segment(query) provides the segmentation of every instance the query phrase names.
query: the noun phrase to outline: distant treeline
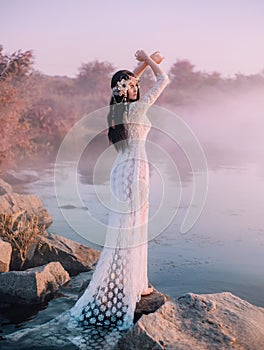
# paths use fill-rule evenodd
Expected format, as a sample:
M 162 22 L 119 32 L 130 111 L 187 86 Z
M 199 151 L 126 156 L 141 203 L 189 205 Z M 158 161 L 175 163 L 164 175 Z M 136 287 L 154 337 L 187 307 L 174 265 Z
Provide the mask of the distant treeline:
M 3 168 L 34 156 L 41 157 L 55 155 L 64 136 L 73 124 L 86 114 L 108 105 L 110 98 L 110 80 L 112 75 L 117 69 L 109 62 L 92 61 L 81 65 L 75 78 L 71 78 L 64 76 L 46 76 L 33 68 L 34 60 L 33 52 L 31 50 L 23 52 L 19 50 L 9 55 L 3 53 L 3 47 L 0 46 L 0 157 L 0 167 Z M 195 70 L 195 66 L 187 60 L 177 60 L 171 67 L 168 73 L 170 80 L 170 84 L 156 103 L 167 107 L 171 106 L 175 107 L 199 103 L 199 98 L 206 95 L 208 99 L 212 93 L 222 94 L 228 94 L 237 90 L 250 89 L 257 86 L 264 87 L 264 77 L 262 73 L 251 75 L 236 74 L 233 78 L 223 78 L 219 72 L 208 73 Z M 150 70 L 146 70 L 141 79 L 142 93 L 153 85 L 153 76 Z

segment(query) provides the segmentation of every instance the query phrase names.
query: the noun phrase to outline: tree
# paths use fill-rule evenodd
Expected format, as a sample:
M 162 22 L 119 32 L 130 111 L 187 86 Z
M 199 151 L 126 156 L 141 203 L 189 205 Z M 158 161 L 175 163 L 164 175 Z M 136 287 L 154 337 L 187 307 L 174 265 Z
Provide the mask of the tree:
M 34 51 L 30 50 L 23 52 L 20 50 L 16 51 L 10 55 L 4 54 L 3 53 L 3 46 L 0 46 L 0 78 L 1 80 L 5 80 L 9 78 L 14 79 L 19 79 L 26 76 L 32 72 L 33 58 L 33 52 Z
M 101 62 L 97 60 L 91 62 L 83 64 L 79 69 L 79 74 L 78 72 L 76 84 L 78 88 L 78 92 L 96 94 L 109 94 L 110 89 L 110 85 L 109 81 L 115 69 L 113 65 L 107 62 Z
M 177 60 L 177 62 L 173 64 L 169 72 L 169 76 L 171 81 L 171 87 L 178 87 L 176 88 L 181 89 L 192 88 L 198 86 L 201 82 L 202 75 L 200 71 L 196 72 L 194 70 L 194 65 L 192 64 L 187 60 Z
M 32 60 L 33 56 L 32 51 L 27 51 L 23 53 L 19 50 L 10 55 L 3 54 L 3 47 L 0 45 L 0 120 L 1 124 L 0 133 L 0 165 L 3 166 L 3 163 L 12 163 L 12 160 L 15 158 L 16 148 L 22 148 L 29 144 L 27 133 L 29 126 L 27 122 L 22 122 L 19 117 L 26 111 L 29 101 L 29 95 L 32 99 L 33 82 L 32 84 L 33 79 L 31 74 L 32 70 Z

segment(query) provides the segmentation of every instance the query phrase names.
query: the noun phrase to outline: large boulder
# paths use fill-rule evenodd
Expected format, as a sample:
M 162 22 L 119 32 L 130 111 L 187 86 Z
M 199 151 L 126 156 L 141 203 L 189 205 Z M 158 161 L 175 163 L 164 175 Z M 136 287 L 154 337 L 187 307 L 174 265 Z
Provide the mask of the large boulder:
M 15 193 L 6 193 L 0 197 L 0 214 L 8 214 L 12 215 L 17 216 L 17 213 L 27 212 L 28 216 L 37 216 L 39 225 L 45 225 L 47 229 L 53 222 L 52 218 L 45 208 L 38 196 L 34 195 L 22 195 Z
M 31 252 L 29 252 L 29 260 L 27 260 L 24 266 L 27 268 L 42 265 L 52 261 L 59 261 L 62 265 L 69 273 L 71 275 L 75 275 L 81 272 L 89 271 L 93 269 L 93 265 L 97 262 L 100 255 L 100 252 L 87 246 L 78 243 L 59 235 L 53 234 L 48 232 L 43 236 L 41 236 L 39 241 L 37 245 L 31 247 Z
M 12 247 L 10 243 L 6 242 L 4 242 L 0 237 L 0 273 L 3 272 L 7 272 L 9 271 L 10 261 L 11 261 Z
M 258 350 L 263 348 L 264 340 L 264 308 L 258 307 L 251 304 L 228 292 L 223 293 L 199 295 L 190 293 L 183 296 L 175 301 L 169 300 L 155 312 L 148 315 L 143 315 L 140 319 L 125 335 L 119 343 L 116 349 L 164 349 L 171 350 L 175 349 L 180 350 L 195 349 L 199 350 L 242 349 Z
M 0 195 L 3 195 L 7 193 L 12 193 L 12 186 L 6 182 L 4 180 L 0 178 Z
M 62 265 L 58 262 L 54 262 L 46 265 L 22 271 L 12 271 L 0 274 L 0 300 L 5 303 L 24 304 L 40 303 L 53 295 L 53 293 L 57 291 L 59 287 L 69 281 L 70 279 L 68 272 L 63 269 Z

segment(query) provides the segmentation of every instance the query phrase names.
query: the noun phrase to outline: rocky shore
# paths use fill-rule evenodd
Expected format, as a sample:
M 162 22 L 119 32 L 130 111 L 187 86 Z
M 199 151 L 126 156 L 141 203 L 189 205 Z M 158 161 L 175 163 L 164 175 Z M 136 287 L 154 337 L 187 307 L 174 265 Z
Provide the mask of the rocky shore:
M 0 306 L 8 306 L 5 304 L 34 304 L 46 301 L 48 299 L 52 298 L 61 286 L 69 281 L 70 277 L 86 271 L 91 271 L 99 258 L 100 252 L 87 246 L 72 241 L 62 236 L 47 232 L 46 229 L 52 224 L 53 220 L 41 201 L 36 195 L 24 195 L 13 193 L 12 187 L 0 178 Z
M 242 350 L 260 350 L 264 349 L 264 308 L 258 307 L 251 304 L 228 292 L 198 295 L 191 293 L 182 296 L 176 300 L 167 299 L 164 304 L 153 313 L 147 315 L 143 315 L 130 331 L 123 337 L 116 349 L 152 349 L 189 350 L 193 349 L 202 350 L 237 349 Z
M 51 300 L 59 290 L 62 294 L 64 288 L 75 289 L 80 296 L 89 282 L 80 278 L 81 273 L 90 271 L 90 278 L 94 266 L 98 260 L 100 252 L 91 248 L 45 230 L 53 223 L 51 217 L 39 198 L 33 195 L 20 195 L 13 192 L 11 186 L 0 179 L 0 313 L 3 308 L 12 307 L 18 304 L 31 306 Z M 259 350 L 264 349 L 264 309 L 253 305 L 228 292 L 200 295 L 189 293 L 174 300 L 156 290 L 151 295 L 142 297 L 135 310 L 135 325 L 128 331 L 123 333 L 121 338 L 115 344 L 114 349 L 148 349 L 207 350 L 232 349 Z M 76 345 L 68 339 L 68 334 L 51 344 L 52 338 L 43 336 L 45 325 L 38 325 L 32 332 L 35 336 L 24 335 L 23 331 L 14 333 L 0 340 L 0 348 L 5 350 L 13 348 L 22 349 L 77 349 Z M 32 221 L 33 216 L 36 220 Z

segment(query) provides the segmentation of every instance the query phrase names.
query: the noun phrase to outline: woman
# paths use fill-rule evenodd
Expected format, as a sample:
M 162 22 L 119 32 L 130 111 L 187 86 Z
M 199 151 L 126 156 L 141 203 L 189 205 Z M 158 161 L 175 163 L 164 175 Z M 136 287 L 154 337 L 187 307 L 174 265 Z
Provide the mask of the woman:
M 129 328 L 133 323 L 133 318 L 136 305 L 142 295 L 150 294 L 154 289 L 148 286 L 147 267 L 147 241 L 149 178 L 149 167 L 146 154 L 145 145 L 146 137 L 152 125 L 146 115 L 146 111 L 155 101 L 168 83 L 168 78 L 158 64 L 163 60 L 158 51 L 149 57 L 143 50 L 138 50 L 134 56 L 140 63 L 133 73 L 126 70 L 119 71 L 113 75 L 111 83 L 112 93 L 110 104 L 110 110 L 107 118 L 109 127 L 108 134 L 109 141 L 113 143 L 118 153 L 111 171 L 110 182 L 112 194 L 111 199 L 111 208 L 106 236 L 106 242 L 92 279 L 87 289 L 71 310 L 71 315 L 76 318 L 84 327 L 94 325 L 112 327 L 120 330 Z M 156 83 L 139 101 L 139 77 L 148 65 L 156 76 Z
M 109 128 L 108 136 L 118 152 L 111 171 L 110 181 L 112 193 L 111 200 L 111 207 L 107 229 L 105 245 L 98 262 L 91 281 L 84 293 L 70 310 L 66 311 L 50 321 L 34 328 L 23 329 L 7 336 L 6 339 L 22 349 L 57 346 L 68 346 L 70 342 L 81 349 L 112 349 L 122 335 L 122 330 L 128 329 L 132 325 L 136 304 L 142 296 L 152 292 L 153 288 L 148 287 L 147 268 L 147 235 L 148 213 L 149 171 L 145 147 L 146 138 L 151 126 L 150 122 L 146 115 L 146 111 L 155 101 L 168 83 L 168 77 L 157 64 L 163 60 L 158 51 L 149 57 L 142 49 L 135 53 L 136 58 L 140 63 L 133 73 L 125 70 L 117 72 L 113 77 L 111 82 L 112 92 L 108 117 Z M 139 100 L 139 77 L 147 66 L 151 68 L 156 77 L 156 84 Z

